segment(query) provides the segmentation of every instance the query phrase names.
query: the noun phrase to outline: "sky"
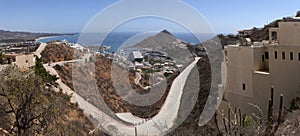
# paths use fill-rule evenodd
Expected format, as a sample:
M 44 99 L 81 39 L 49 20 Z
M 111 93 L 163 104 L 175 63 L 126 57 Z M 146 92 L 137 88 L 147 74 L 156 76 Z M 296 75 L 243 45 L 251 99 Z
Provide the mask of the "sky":
M 65 33 L 81 32 L 86 26 L 99 12 L 108 8 L 112 4 L 119 1 L 115 0 L 38 0 L 0 0 L 0 29 L 14 31 L 42 32 Z M 181 0 L 190 5 L 198 11 L 207 21 L 216 33 L 236 33 L 236 31 L 243 29 L 248 29 L 254 27 L 261 27 L 274 20 L 287 16 L 294 16 L 299 9 L 300 1 L 298 0 L 288 0 L 284 1 L 280 0 L 264 0 L 266 1 L 256 0 L 247 1 L 235 0 L 226 1 L 220 0 Z M 174 27 L 178 27 L 169 21 L 165 21 L 155 18 L 139 19 L 126 24 L 120 27 L 120 31 L 130 31 L 135 30 L 144 31 L 148 28 Z M 140 6 L 139 4 L 131 4 L 126 8 L 121 9 L 116 13 L 111 14 L 121 14 Z M 159 6 L 165 7 L 167 12 L 168 6 L 168 3 Z M 180 9 L 177 11 L 168 11 L 171 14 L 176 14 Z M 197 24 L 194 20 L 190 20 L 192 23 Z M 189 16 L 188 12 L 185 16 Z

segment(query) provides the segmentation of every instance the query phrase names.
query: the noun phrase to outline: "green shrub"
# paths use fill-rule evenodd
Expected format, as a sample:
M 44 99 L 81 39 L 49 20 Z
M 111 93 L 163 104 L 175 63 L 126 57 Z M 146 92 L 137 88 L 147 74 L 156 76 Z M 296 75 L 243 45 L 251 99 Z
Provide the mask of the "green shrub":
M 41 77 L 44 81 L 49 83 L 53 83 L 59 78 L 55 75 L 52 75 L 47 71 L 46 70 L 43 66 L 42 60 L 37 57 L 36 56 L 36 61 L 34 71 L 36 75 Z
M 249 115 L 245 115 L 245 117 L 244 121 L 245 127 L 252 127 L 253 128 L 257 126 L 258 125 L 258 121 L 252 118 L 253 117 Z

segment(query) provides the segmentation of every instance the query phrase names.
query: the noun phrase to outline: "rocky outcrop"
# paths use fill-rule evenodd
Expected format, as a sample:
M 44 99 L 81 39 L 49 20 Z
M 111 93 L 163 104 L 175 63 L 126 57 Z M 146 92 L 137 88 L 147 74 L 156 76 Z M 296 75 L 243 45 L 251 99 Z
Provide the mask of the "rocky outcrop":
M 42 52 L 41 55 L 42 55 L 42 59 L 43 61 L 48 63 L 48 62 L 52 63 L 54 62 L 65 61 L 79 59 L 81 56 L 82 58 L 82 53 L 81 53 L 73 48 L 70 47 L 63 43 L 59 44 L 58 44 L 54 42 L 50 43 L 46 43 L 48 44 Z M 74 53 L 76 50 L 76 54 L 74 56 Z

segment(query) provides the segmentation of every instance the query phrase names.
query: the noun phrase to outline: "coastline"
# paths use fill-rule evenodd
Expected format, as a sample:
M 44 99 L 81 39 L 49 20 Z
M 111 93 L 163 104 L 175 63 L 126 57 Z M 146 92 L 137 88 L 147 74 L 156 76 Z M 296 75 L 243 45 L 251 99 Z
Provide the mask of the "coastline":
M 34 40 L 37 41 L 45 39 L 58 37 L 60 36 L 46 36 L 44 37 L 39 37 Z
M 39 37 L 35 39 L 36 41 L 45 39 L 58 37 L 63 36 L 76 35 L 76 33 L 72 34 L 65 34 L 53 36 L 45 36 Z

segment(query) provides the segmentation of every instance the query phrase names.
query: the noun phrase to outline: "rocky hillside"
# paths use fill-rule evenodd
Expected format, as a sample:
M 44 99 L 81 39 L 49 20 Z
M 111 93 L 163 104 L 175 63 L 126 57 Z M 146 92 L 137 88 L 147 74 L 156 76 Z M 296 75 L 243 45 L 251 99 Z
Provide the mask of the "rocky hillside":
M 111 113 L 106 113 L 114 117 L 115 116 L 112 114 L 122 112 L 131 112 L 135 115 L 140 117 L 147 118 L 151 117 L 157 114 L 165 100 L 167 94 L 171 84 L 173 80 L 177 75 L 176 74 L 168 78 L 168 85 L 167 89 L 165 93 L 161 99 L 155 103 L 149 106 L 142 107 L 130 104 L 121 98 L 116 92 L 111 77 L 111 66 L 112 64 L 110 60 L 100 55 L 95 57 L 95 68 L 97 84 L 99 92 L 94 92 L 88 88 L 92 88 L 90 81 L 85 78 L 80 82 L 85 88 L 81 89 L 85 92 L 77 92 L 80 94 L 85 94 L 86 98 L 90 102 L 99 108 L 103 108 L 103 105 L 107 105 L 114 113 Z M 186 111 L 184 104 L 188 104 L 190 98 L 195 96 L 199 96 L 195 106 L 192 110 L 192 112 L 184 122 L 169 135 L 176 136 L 187 135 L 217 135 L 217 130 L 213 121 L 209 122 L 207 126 L 201 127 L 198 126 L 199 118 L 206 102 L 210 89 L 211 77 L 210 73 L 211 73 L 209 60 L 206 56 L 202 56 L 203 58 L 197 63 L 199 74 L 201 84 L 194 82 L 194 84 L 200 84 L 200 89 L 198 94 L 191 92 L 184 92 L 182 100 L 181 113 L 179 114 L 184 114 Z M 81 68 L 76 70 L 76 73 L 72 73 L 73 66 L 71 64 L 60 67 L 61 66 L 56 67 L 63 82 L 64 82 L 73 89 L 73 84 L 72 79 L 76 79 L 83 77 L 90 77 L 89 73 L 86 73 L 79 69 L 85 69 L 88 67 L 82 66 L 78 66 Z M 133 89 L 137 92 L 142 91 L 139 87 L 134 84 L 133 81 L 135 78 L 135 73 L 129 73 L 129 77 L 119 77 L 117 83 L 129 78 Z M 192 53 L 197 54 L 197 52 L 203 52 L 201 45 L 195 45 L 187 47 Z M 164 32 L 157 35 L 170 37 L 169 41 L 173 41 L 174 37 L 168 33 Z M 105 103 L 101 103 L 99 97 L 103 97 Z M 190 77 L 193 78 L 196 74 L 191 74 Z M 151 40 L 146 40 L 150 43 L 152 43 Z M 119 70 L 114 72 L 120 72 Z M 73 77 L 71 75 L 75 76 L 75 78 Z
M 290 22 L 299 21 L 297 20 L 296 20 L 290 17 L 285 17 L 281 19 L 278 19 L 266 25 L 262 28 L 255 28 L 251 29 L 252 33 L 248 36 L 247 37 L 251 38 L 252 41 L 256 41 L 269 40 L 269 28 L 274 28 L 278 27 L 279 22 Z M 274 34 L 273 37 L 275 36 Z
M 173 59 L 177 64 L 181 64 L 185 66 L 187 66 L 189 63 L 193 61 L 193 57 L 191 53 L 188 49 L 192 45 L 182 40 L 177 38 L 168 31 L 166 30 L 164 30 L 153 36 L 151 36 L 136 44 L 128 48 L 141 49 L 141 50 L 146 49 L 150 49 L 153 51 L 157 51 L 163 53 Z M 203 50 L 202 46 L 196 46 L 201 50 Z
M 288 134 L 291 135 L 296 135 L 300 133 L 299 127 L 300 121 L 300 113 L 299 109 L 297 110 L 295 110 L 291 112 L 287 112 L 285 116 L 281 121 L 282 121 L 280 126 L 279 127 L 277 132 L 276 135 L 280 136 Z
M 166 93 L 159 101 L 154 104 L 145 107 L 141 107 L 134 105 L 128 103 L 118 96 L 113 87 L 111 79 L 111 67 L 110 69 L 111 62 L 107 59 L 101 56 L 98 56 L 96 62 L 96 72 L 98 76 L 96 77 L 99 90 L 101 97 L 104 99 L 105 103 L 96 103 L 94 102 L 99 101 L 99 97 L 89 97 L 89 101 L 98 106 L 104 104 L 109 106 L 115 113 L 124 112 L 132 112 L 134 115 L 142 117 L 147 118 L 151 117 L 158 113 L 159 110 L 165 100 L 166 95 L 168 92 L 167 90 Z M 215 126 L 213 121 L 209 122 L 205 127 L 199 127 L 198 124 L 199 118 L 206 102 L 210 89 L 211 78 L 210 75 L 210 65 L 208 59 L 204 58 L 197 63 L 198 67 L 200 76 L 200 80 L 201 84 L 196 104 L 191 113 L 188 117 L 176 130 L 169 135 L 174 136 L 179 136 L 188 134 L 191 135 L 208 135 L 206 134 L 213 135 L 217 134 L 217 130 Z M 61 76 L 64 83 L 65 81 L 67 85 L 72 86 L 72 79 L 70 76 L 72 73 L 72 64 L 67 66 L 63 66 L 61 70 L 59 70 L 60 78 Z M 181 100 L 189 103 L 190 95 L 191 95 L 188 91 L 183 94 L 185 97 Z M 79 72 L 74 75 L 83 76 L 87 76 L 87 73 Z M 132 72 L 129 76 L 131 82 L 135 77 Z M 131 84 L 134 89 L 136 89 L 132 91 L 137 91 L 139 90 L 138 86 Z M 82 82 L 82 84 L 88 87 L 87 82 Z M 82 93 L 89 94 L 88 89 Z M 120 82 L 124 78 L 128 77 L 120 77 Z M 185 110 L 183 106 L 182 107 L 183 115 Z M 107 113 L 113 116 L 112 113 Z M 93 95 L 98 94 L 94 92 Z M 171 86 L 169 84 L 168 88 Z M 87 96 L 92 96 L 91 94 Z M 170 80 L 172 81 L 172 77 Z
M 173 48 L 175 48 L 175 44 L 173 43 L 177 43 L 177 39 L 168 31 L 166 30 L 164 30 L 159 33 L 153 36 L 151 36 L 147 38 L 135 45 L 134 46 L 134 47 L 143 48 L 150 48 L 156 50 L 165 50 L 163 51 Z
M 1 88 L 0 99 L 0 135 L 50 135 L 48 136 L 56 135 L 69 135 L 84 136 L 89 135 L 90 131 L 95 130 L 93 125 L 84 114 L 82 110 L 78 108 L 78 105 L 70 103 L 70 96 L 64 94 L 57 88 L 49 82 L 43 80 L 40 76 L 31 73 L 35 72 L 22 72 L 15 68 L 11 67 L 6 67 L 4 70 L 0 71 L 0 78 L 2 82 L 0 84 Z M 97 130 L 94 134 L 99 135 L 103 134 Z
M 255 29 L 257 28 L 252 29 L 253 31 L 251 35 L 248 37 L 253 41 L 257 41 L 268 40 L 269 38 L 269 28 L 271 28 L 278 27 L 278 23 L 284 20 L 280 19 L 278 20 L 276 20 L 267 25 L 266 24 L 263 28 Z
M 265 40 L 269 40 L 269 30 L 270 28 L 274 28 L 278 27 L 279 22 L 292 22 L 296 21 L 298 22 L 300 20 L 296 20 L 291 17 L 282 17 L 284 18 L 275 20 L 261 28 L 254 27 L 251 29 L 246 30 L 242 30 L 241 32 L 245 32 L 242 37 L 243 38 L 249 38 L 254 42 L 259 42 Z M 239 41 L 241 37 L 231 34 L 225 36 L 221 34 L 218 36 L 222 44 L 223 45 L 236 44 L 236 41 Z M 297 12 L 297 15 L 294 17 L 300 17 L 300 12 Z M 275 37 L 275 34 L 272 36 Z
M 115 90 L 114 85 L 120 85 L 125 84 L 125 82 L 129 78 L 132 88 L 131 92 L 137 92 L 141 93 L 145 91 L 144 89 L 140 88 L 140 86 L 134 84 L 134 80 L 136 77 L 134 72 L 129 72 L 129 77 L 120 76 L 113 84 L 111 72 L 112 68 L 112 64 L 110 60 L 98 54 L 95 59 L 95 70 L 98 89 L 99 92 L 95 92 L 94 90 L 89 89 L 90 84 L 89 79 L 92 79 L 93 77 L 90 73 L 86 73 L 84 69 L 87 69 L 86 65 L 82 65 L 79 69 L 76 70 L 76 73 L 72 73 L 72 68 L 73 68 L 71 64 L 60 67 L 61 66 L 56 66 L 62 81 L 72 88 L 73 88 L 72 74 L 76 80 L 81 78 L 79 77 L 85 77 L 83 81 L 79 82 L 83 85 L 76 85 L 79 86 L 86 86 L 86 88 L 82 89 L 85 92 L 77 92 L 83 96 L 90 96 L 89 101 L 98 107 L 104 107 L 104 105 L 108 105 L 108 106 L 114 113 L 127 112 L 131 112 L 135 115 L 141 117 L 148 118 L 153 116 L 157 114 L 163 104 L 173 80 L 177 76 L 175 75 L 171 76 L 167 78 L 168 86 L 162 98 L 157 102 L 149 106 L 142 107 L 131 104 L 122 99 Z M 120 72 L 116 75 L 123 75 L 124 70 L 116 70 L 113 72 Z M 99 100 L 99 97 L 103 98 L 105 103 L 101 103 Z M 100 96 L 98 95 L 100 92 Z
M 55 42 L 50 42 L 45 48 L 42 52 L 41 55 L 42 55 L 42 59 L 43 61 L 48 63 L 48 62 L 52 63 L 55 62 L 71 60 L 78 59 L 83 55 L 78 51 L 76 50 L 75 49 L 68 46 L 64 43 L 60 44 L 56 44 Z M 74 56 L 74 52 L 77 51 L 76 56 Z
M 108 59 L 99 55 L 95 57 L 95 70 L 98 88 L 99 92 L 94 92 L 93 93 L 91 89 L 88 99 L 95 105 L 100 105 L 97 107 L 102 107 L 107 104 L 109 108 L 113 110 L 113 112 L 117 113 L 122 112 L 131 112 L 135 115 L 146 118 L 152 117 L 158 113 L 160 109 L 163 104 L 168 93 L 170 87 L 174 79 L 179 73 L 176 73 L 172 75 L 167 77 L 167 87 L 162 98 L 154 104 L 148 106 L 142 107 L 131 104 L 127 102 L 120 97 L 115 90 L 114 85 L 122 86 L 129 77 L 131 84 L 131 88 L 127 88 L 133 92 L 145 93 L 145 90 L 134 84 L 134 80 L 136 77 L 134 72 L 130 72 L 128 77 L 121 77 L 123 76 L 117 78 L 118 81 L 113 82 L 119 84 L 113 84 L 111 72 L 112 66 L 112 62 Z M 135 45 L 134 47 L 140 47 L 144 48 L 151 47 L 156 47 L 161 50 L 166 50 L 165 46 L 175 50 L 184 51 L 195 55 L 199 52 L 205 52 L 204 48 L 200 45 L 190 45 L 184 44 L 189 48 L 181 48 L 177 46 L 184 43 L 177 39 L 169 32 L 165 30 L 155 35 L 150 37 Z M 72 73 L 74 68 L 71 64 L 66 66 L 57 66 L 57 70 L 58 70 L 63 82 L 64 82 L 69 86 L 73 88 L 73 84 L 71 76 L 73 75 L 75 79 L 82 79 L 79 77 L 83 77 L 88 78 L 78 83 L 83 84 L 78 86 L 88 86 L 81 90 L 85 92 L 78 92 L 86 95 L 90 88 L 89 76 L 94 77 L 89 73 L 85 73 L 83 69 L 88 69 L 85 65 L 79 67 L 76 71 L 76 73 Z M 187 63 L 193 59 L 194 56 L 180 55 Z M 99 98 L 95 98 L 91 96 L 96 96 L 100 92 L 101 97 L 104 99 L 104 103 L 98 102 Z M 122 72 L 125 70 L 116 70 L 113 72 Z M 117 75 L 122 75 L 122 73 L 117 73 Z M 188 62 L 186 58 L 190 59 Z

